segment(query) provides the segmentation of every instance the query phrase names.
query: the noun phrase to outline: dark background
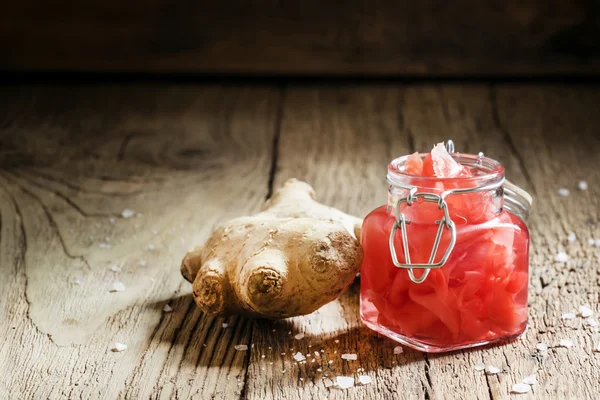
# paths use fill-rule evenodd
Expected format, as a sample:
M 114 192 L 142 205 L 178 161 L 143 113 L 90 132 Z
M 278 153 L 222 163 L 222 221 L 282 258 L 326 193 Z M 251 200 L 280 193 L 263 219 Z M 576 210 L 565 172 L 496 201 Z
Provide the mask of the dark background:
M 316 1 L 220 1 L 122 0 L 57 1 L 26 0 L 4 2 L 0 17 L 0 71 L 110 73 L 215 74 L 250 76 L 438 76 L 442 77 L 487 76 L 595 76 L 600 70 L 600 1 L 537 1 L 533 0 L 481 1 L 466 0 L 450 1 L 433 0 L 415 1 L 382 0 Z

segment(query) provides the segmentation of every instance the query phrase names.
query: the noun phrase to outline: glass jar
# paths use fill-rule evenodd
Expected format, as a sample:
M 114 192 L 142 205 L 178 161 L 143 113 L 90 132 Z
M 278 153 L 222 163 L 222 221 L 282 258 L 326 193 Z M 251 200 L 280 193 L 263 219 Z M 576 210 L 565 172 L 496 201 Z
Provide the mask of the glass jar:
M 398 158 L 389 163 L 387 179 L 389 184 L 388 203 L 372 211 L 363 221 L 361 242 L 364 250 L 360 287 L 361 319 L 370 328 L 403 344 L 425 352 L 443 352 L 482 345 L 519 336 L 527 327 L 527 303 L 529 232 L 524 220 L 528 216 L 532 201 L 527 193 L 506 181 L 502 164 L 492 159 L 479 155 L 452 153 L 452 157 L 459 163 L 472 169 L 473 177 L 445 178 L 415 176 L 404 173 L 404 164 L 408 156 Z

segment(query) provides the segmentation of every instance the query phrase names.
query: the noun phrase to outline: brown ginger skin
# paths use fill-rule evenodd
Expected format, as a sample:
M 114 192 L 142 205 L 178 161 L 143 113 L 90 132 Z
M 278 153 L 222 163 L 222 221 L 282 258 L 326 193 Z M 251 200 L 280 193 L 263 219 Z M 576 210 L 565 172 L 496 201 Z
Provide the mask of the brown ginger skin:
M 360 227 L 362 220 L 316 202 L 314 190 L 308 184 L 291 178 L 264 204 L 262 212 L 254 216 L 233 219 L 215 230 L 204 246 L 198 246 L 187 254 L 181 263 L 181 271 L 185 279 L 193 283 L 193 295 L 196 303 L 206 313 L 223 316 L 235 314 L 267 318 L 283 318 L 308 314 L 336 298 L 352 283 L 362 260 L 362 251 L 356 235 L 360 235 Z

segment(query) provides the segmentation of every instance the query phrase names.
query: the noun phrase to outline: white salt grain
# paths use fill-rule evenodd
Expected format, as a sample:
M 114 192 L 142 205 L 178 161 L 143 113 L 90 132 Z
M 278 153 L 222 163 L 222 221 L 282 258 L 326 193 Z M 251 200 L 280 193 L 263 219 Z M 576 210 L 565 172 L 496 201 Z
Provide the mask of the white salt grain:
M 173 309 L 169 304 L 165 304 L 164 308 L 163 306 L 163 311 L 166 313 L 172 312 L 173 310 Z
M 336 343 L 339 343 L 339 340 L 337 339 L 333 341 Z
M 228 323 L 222 323 L 222 328 L 227 328 L 228 327 Z
M 106 243 L 99 243 L 99 248 L 106 249 L 107 249 L 111 248 L 111 245 Z
M 595 243 L 593 244 L 597 247 L 600 247 L 600 239 L 595 239 Z
M 522 383 L 518 384 L 516 384 L 512 386 L 512 393 L 520 394 L 524 394 L 529 392 L 531 389 L 530 385 Z
M 244 351 L 248 350 L 248 346 L 244 344 L 234 345 L 235 350 L 240 351 Z
M 82 281 L 78 279 L 79 280 L 75 280 L 75 284 L 80 285 L 82 284 Z
M 109 221 L 112 225 L 113 224 L 116 222 L 116 218 L 114 217 L 109 217 Z
M 112 264 L 110 267 L 110 270 L 114 272 L 121 272 L 121 268 L 117 265 L 116 264 Z
M 597 342 L 593 348 L 593 352 L 600 352 L 600 342 L 598 342 L 598 344 Z
M 328 363 L 331 364 L 335 361 L 332 360 L 329 360 Z
M 591 327 L 596 327 L 600 326 L 600 324 L 597 319 L 591 318 L 587 318 L 586 321 L 587 325 Z
M 536 375 L 534 374 L 528 376 L 523 379 L 523 383 L 529 385 L 533 385 L 537 383 L 536 379 Z
M 484 363 L 478 363 L 474 365 L 474 369 L 477 371 L 483 371 L 485 368 L 486 367 Z
M 355 354 L 342 354 L 341 357 L 342 359 L 349 360 L 357 360 L 357 355 Z
M 121 352 L 127 349 L 128 347 L 127 345 L 119 342 L 116 342 L 112 348 L 111 350 L 114 352 Z
M 574 313 L 566 313 L 562 314 L 561 318 L 564 319 L 574 319 L 576 318 L 576 314 Z
M 350 388 L 355 386 L 354 385 L 355 381 L 353 377 L 339 376 L 337 377 L 336 378 L 336 382 L 337 386 L 341 389 L 346 389 Z
M 570 190 L 566 188 L 560 188 L 557 190 L 557 194 L 562 197 L 566 197 L 570 195 Z
M 569 339 L 561 339 L 559 342 L 559 346 L 562 347 L 569 348 L 573 346 L 573 342 Z
M 579 190 L 580 190 L 584 191 L 588 189 L 588 183 L 586 181 L 582 180 L 580 182 L 579 180 L 578 186 Z
M 297 352 L 293 357 L 298 362 L 306 360 L 306 358 L 301 352 Z
M 140 260 L 138 264 L 143 267 L 147 266 L 147 261 L 143 260 Z
M 500 369 L 492 365 L 488 365 L 486 368 L 486 374 L 490 375 L 494 375 L 500 373 L 501 371 Z
M 588 240 L 588 244 L 591 245 L 595 245 L 596 242 L 594 238 L 589 238 Z
M 299 333 L 294 336 L 294 337 L 296 340 L 300 340 L 304 338 L 305 334 L 303 333 Z
M 126 290 L 126 289 L 125 285 L 121 282 L 115 282 L 112 287 L 110 291 L 111 292 L 122 292 Z
M 146 249 L 149 250 L 150 250 L 150 251 L 155 249 L 155 245 L 151 243 L 147 245 Z
M 585 305 L 583 305 L 579 307 L 579 313 L 583 318 L 587 318 L 593 315 L 593 310 L 589 307 Z
M 370 376 L 366 375 L 361 375 L 358 377 L 360 385 L 366 385 L 372 383 L 372 379 Z
M 577 239 L 577 237 L 575 233 L 573 232 L 569 232 L 567 239 L 569 243 L 574 243 Z
M 557 253 L 557 254 L 555 257 L 555 261 L 558 262 L 566 263 L 569 259 L 568 255 L 564 252 L 560 251 L 562 252 Z
M 400 346 L 395 346 L 393 350 L 393 354 L 397 355 L 398 354 L 402 354 L 403 352 L 403 348 Z
M 135 214 L 134 210 L 130 209 L 127 208 L 122 211 L 121 216 L 126 219 L 129 218 L 133 217 Z
M 536 349 L 540 351 L 546 351 L 548 350 L 548 346 L 544 343 L 541 342 L 536 345 Z

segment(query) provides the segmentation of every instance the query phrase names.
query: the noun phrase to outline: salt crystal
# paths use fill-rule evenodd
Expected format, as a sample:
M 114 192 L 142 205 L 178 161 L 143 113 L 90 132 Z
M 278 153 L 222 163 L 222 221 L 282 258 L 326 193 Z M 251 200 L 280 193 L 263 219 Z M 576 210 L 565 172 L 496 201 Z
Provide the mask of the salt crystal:
M 121 352 L 127 349 L 128 347 L 127 345 L 119 342 L 116 342 L 111 350 L 114 352 Z
M 114 217 L 109 217 L 109 221 L 112 225 L 113 224 L 116 222 L 116 218 Z
M 598 342 L 598 344 L 597 342 L 593 348 L 593 352 L 600 352 L 600 342 Z
M 244 344 L 239 344 L 234 346 L 235 350 L 240 351 L 244 351 L 248 350 L 248 346 Z
M 78 279 L 79 280 L 75 280 L 75 284 L 80 285 L 82 284 L 82 281 Z
M 589 238 L 588 240 L 588 244 L 591 245 L 595 245 L 596 242 L 594 238 Z
M 566 313 L 562 314 L 561 318 L 564 319 L 574 319 L 576 318 L 576 314 L 574 313 Z
M 403 348 L 400 346 L 395 346 L 393 350 L 393 354 L 397 355 L 398 354 L 402 354 L 403 352 Z
M 536 349 L 540 351 L 546 351 L 548 350 L 548 346 L 544 343 L 541 342 L 536 345 Z
M 570 190 L 566 188 L 560 188 L 557 190 L 557 194 L 562 197 L 566 197 L 570 195 Z
M 557 254 L 555 257 L 555 261 L 558 262 L 566 263 L 569 259 L 568 255 L 564 252 L 560 251 L 562 252 L 557 253 Z
M 110 270 L 114 272 L 120 272 L 121 270 L 121 269 L 118 265 L 114 264 L 113 264 L 110 266 Z
M 126 289 L 125 285 L 121 282 L 115 282 L 112 287 L 110 291 L 111 292 L 122 292 L 126 290 Z
M 355 386 L 354 385 L 355 381 L 353 377 L 339 376 L 337 377 L 336 378 L 336 382 L 337 386 L 341 389 L 346 389 L 350 388 Z
M 533 385 L 537 383 L 536 379 L 536 375 L 534 374 L 528 376 L 523 379 L 523 383 L 529 385 Z
M 339 343 L 339 340 L 337 339 L 333 341 L 336 343 Z
M 266 357 L 263 353 L 263 355 L 261 355 L 261 359 L 264 359 Z
M 484 363 L 478 363 L 474 365 L 474 369 L 477 371 L 481 371 L 485 369 L 485 367 L 486 367 Z
M 321 368 L 317 368 L 317 372 L 322 372 L 322 369 Z
M 582 180 L 580 182 L 579 180 L 578 186 L 579 190 L 580 190 L 584 191 L 588 189 L 588 183 L 586 181 Z
M 599 321 L 593 318 L 587 318 L 586 321 L 587 325 L 591 327 L 596 327 L 600 326 Z
M 349 360 L 357 360 L 357 355 L 355 354 L 342 354 L 341 357 L 342 359 Z
M 172 311 L 173 311 L 173 309 L 169 304 L 165 304 L 164 308 L 163 306 L 163 311 L 166 313 L 168 313 Z
M 146 249 L 149 250 L 150 250 L 150 251 L 155 249 L 155 245 L 151 243 L 147 245 Z
M 106 243 L 99 243 L 99 248 L 106 249 L 107 249 L 111 248 L 111 245 Z
M 494 375 L 500 373 L 501 371 L 500 369 L 492 365 L 488 365 L 486 368 L 486 373 L 489 375 Z
M 600 239 L 595 239 L 595 243 L 594 243 L 596 247 L 600 247 Z
M 227 328 L 228 327 L 228 323 L 222 323 L 222 328 Z
M 138 264 L 143 267 L 147 266 L 147 261 L 143 260 L 140 260 Z
M 296 338 L 294 339 L 300 340 L 304 338 L 305 334 L 303 333 L 299 333 L 294 336 Z
M 559 342 L 559 346 L 567 348 L 569 348 L 573 346 L 573 342 L 571 340 L 567 339 L 561 339 Z
M 569 243 L 574 243 L 577 239 L 577 237 L 575 233 L 573 232 L 569 232 L 567 239 Z
M 331 364 L 335 361 L 332 360 L 329 360 L 328 363 Z
M 316 357 L 320 357 L 320 353 L 317 351 L 314 352 L 314 353 Z
M 301 352 L 297 352 L 293 357 L 298 362 L 306 360 L 306 358 Z
M 520 383 L 512 386 L 512 393 L 520 394 L 524 394 L 529 392 L 531 389 L 530 385 L 522 383 Z
M 129 218 L 133 217 L 135 214 L 135 212 L 131 209 L 127 209 L 129 208 L 122 210 L 121 216 L 126 219 Z
M 360 384 L 365 385 L 372 383 L 372 379 L 370 376 L 366 375 L 360 375 L 358 378 Z
M 585 305 L 583 305 L 579 307 L 579 312 L 581 316 L 581 317 L 586 318 L 591 317 L 589 316 L 593 315 L 593 310 L 589 307 Z

